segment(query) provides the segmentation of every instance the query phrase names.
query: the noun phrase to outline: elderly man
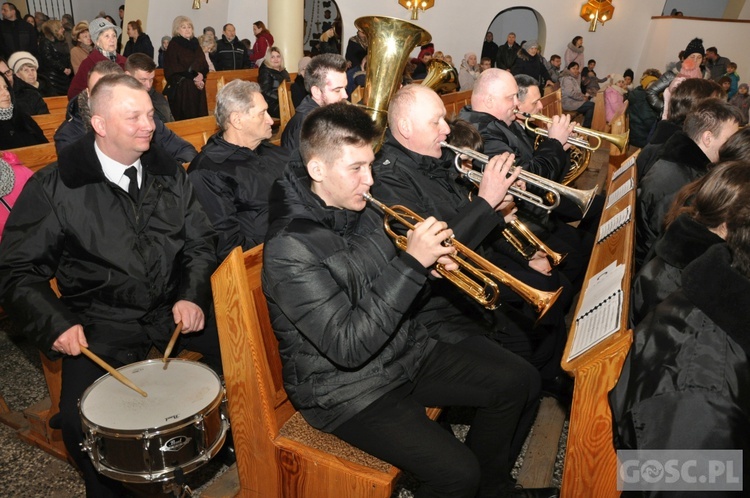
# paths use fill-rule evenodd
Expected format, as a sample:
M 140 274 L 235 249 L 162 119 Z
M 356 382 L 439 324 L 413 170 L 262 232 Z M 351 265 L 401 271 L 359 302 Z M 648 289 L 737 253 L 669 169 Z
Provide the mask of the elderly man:
M 720 148 L 738 129 L 741 117 L 737 109 L 726 102 L 715 98 L 709 98 L 696 105 L 686 117 L 682 130 L 675 133 L 666 141 L 657 160 L 639 182 L 637 191 L 636 228 L 636 262 L 639 267 L 648 261 L 648 256 L 652 245 L 664 231 L 664 218 L 670 208 L 673 198 L 682 187 L 706 174 L 711 163 L 718 161 Z
M 513 163 L 514 157 L 508 154 L 495 156 L 487 165 L 478 191 L 470 202 L 469 191 L 458 180 L 451 156 L 444 156 L 440 145 L 451 131 L 444 118 L 446 111 L 438 95 L 430 89 L 417 85 L 409 85 L 399 90 L 390 103 L 388 113 L 389 126 L 382 148 L 374 165 L 375 183 L 372 188 L 374 196 L 387 204 L 402 204 L 422 217 L 435 216 L 447 222 L 458 240 L 516 278 L 537 289 L 553 291 L 561 287 L 561 274 L 551 267 L 545 254 L 537 252 L 528 260 L 506 242 L 501 233 L 506 226 L 503 211 L 511 207 L 512 198 L 501 196 L 506 190 L 501 187 L 507 175 L 501 165 Z M 485 316 L 493 323 L 494 333 L 508 349 L 527 359 L 542 372 L 543 379 L 550 380 L 561 374 L 559 364 L 565 340 L 565 329 L 562 322 L 564 304 L 573 297 L 566 294 L 552 307 L 534 330 L 525 330 L 517 324 L 532 329 L 536 315 L 517 294 L 505 286 L 500 286 L 501 300 L 508 305 Z M 484 316 L 484 309 L 478 309 L 444 279 L 432 282 L 430 303 L 424 306 L 423 314 L 433 313 L 430 319 L 437 321 L 443 308 L 454 305 L 464 308 L 469 316 Z M 452 329 L 441 339 L 455 341 L 459 338 Z
M 96 83 L 104 76 L 110 74 L 120 74 L 124 71 L 114 62 L 106 60 L 97 63 L 89 73 L 87 89 L 69 102 L 67 110 L 67 118 L 56 131 L 54 137 L 57 153 L 60 154 L 62 150 L 74 143 L 92 130 L 90 103 L 90 94 Z M 159 145 L 167 154 L 180 163 L 190 162 L 198 153 L 193 146 L 166 127 L 154 112 L 153 117 L 155 128 L 152 138 L 152 143 Z M 142 77 L 139 81 L 146 90 L 152 80 Z M 143 54 L 137 54 L 144 57 L 149 58 Z
M 305 118 L 313 109 L 346 100 L 348 96 L 346 89 L 348 82 L 346 73 L 347 67 L 347 62 L 342 56 L 335 54 L 322 54 L 312 58 L 305 70 L 305 86 L 309 94 L 296 109 L 295 114 L 284 129 L 281 140 L 281 146 L 291 152 L 297 149 L 299 145 L 299 135 Z
M 38 34 L 34 27 L 22 19 L 18 17 L 18 10 L 14 4 L 6 2 L 2 4 L 2 20 L 0 20 L 0 56 L 6 59 L 15 52 L 20 51 L 25 51 L 35 55 L 37 54 L 38 40 Z
M 91 121 L 94 132 L 59 153 L 58 162 L 38 172 L 26 185 L 7 222 L 0 247 L 0 293 L 3 307 L 11 312 L 43 353 L 52 358 L 63 358 L 60 410 L 63 437 L 67 450 L 85 477 L 87 496 L 108 497 L 126 496 L 120 484 L 97 473 L 87 455 L 80 450 L 83 434 L 77 404 L 84 390 L 106 372 L 80 352 L 84 345 L 115 367 L 142 360 L 153 345 L 164 349 L 177 322 L 182 322 L 182 334 L 203 331 L 211 301 L 210 277 L 216 266 L 215 234 L 195 195 L 183 167 L 150 142 L 154 131 L 153 110 L 148 94 L 138 81 L 124 74 L 108 75 L 96 84 L 91 95 Z M 180 341 L 181 347 L 194 340 L 205 340 L 207 332 Z M 48 283 L 55 277 L 62 296 L 58 299 Z M 214 353 L 218 353 L 218 341 L 214 334 Z
M 517 494 L 509 476 L 518 443 L 525 435 L 535 406 L 539 380 L 531 365 L 496 344 L 476 335 L 456 345 L 434 339 L 420 319 L 421 294 L 431 267 L 438 261 L 455 270 L 455 264 L 445 257 L 453 251 L 442 243 L 452 233 L 446 224 L 430 216 L 407 234 L 404 251 L 398 252 L 382 228 L 382 214 L 363 199 L 372 184 L 372 145 L 379 134 L 369 116 L 359 108 L 339 103 L 311 111 L 302 128 L 299 158 L 292 161 L 272 189 L 270 227 L 264 249 L 263 284 L 275 333 L 279 340 L 285 387 L 293 403 L 308 423 L 413 474 L 420 485 L 417 496 L 464 498 L 538 495 Z M 465 445 L 426 416 L 424 407 L 457 405 L 477 407 Z M 506 167 L 496 195 L 502 199 L 510 183 L 504 179 Z
M 211 137 L 200 153 L 191 163 L 188 172 L 197 195 L 219 236 L 217 251 L 219 260 L 223 260 L 235 246 L 240 246 L 246 250 L 263 242 L 268 226 L 268 197 L 272 184 L 281 174 L 288 159 L 287 150 L 273 145 L 266 141 L 271 137 L 273 120 L 267 112 L 268 106 L 257 83 L 235 80 L 222 88 L 217 96 L 216 119 L 222 131 Z
M 236 35 L 236 30 L 233 24 L 229 23 L 223 26 L 223 33 L 221 39 L 217 39 L 217 46 L 215 56 L 215 66 L 217 71 L 247 68 L 251 65 L 247 53 L 247 49 Z
M 89 72 L 96 63 L 105 60 L 110 60 L 116 63 L 124 69 L 126 58 L 121 55 L 117 52 L 117 43 L 121 33 L 121 29 L 103 18 L 97 18 L 89 23 L 89 31 L 94 48 L 86 59 L 84 59 L 70 84 L 67 95 L 69 100 L 71 100 L 87 87 L 87 81 Z

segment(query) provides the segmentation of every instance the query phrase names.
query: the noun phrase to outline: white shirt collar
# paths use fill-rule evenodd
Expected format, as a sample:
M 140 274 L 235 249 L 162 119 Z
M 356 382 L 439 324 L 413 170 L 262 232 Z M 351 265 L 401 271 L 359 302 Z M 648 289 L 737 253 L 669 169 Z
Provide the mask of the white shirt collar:
M 102 167 L 103 172 L 106 178 L 119 186 L 127 193 L 130 182 L 130 179 L 124 174 L 125 170 L 131 166 L 135 166 L 137 171 L 137 177 L 139 185 L 142 185 L 142 167 L 140 157 L 135 163 L 127 165 L 122 164 L 110 158 L 103 153 L 96 142 L 94 144 L 96 153 Z

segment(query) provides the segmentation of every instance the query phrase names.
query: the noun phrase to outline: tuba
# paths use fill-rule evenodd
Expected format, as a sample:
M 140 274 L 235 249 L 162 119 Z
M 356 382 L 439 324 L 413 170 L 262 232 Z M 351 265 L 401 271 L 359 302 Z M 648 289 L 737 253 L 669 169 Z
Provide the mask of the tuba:
M 432 89 L 439 94 L 449 93 L 455 91 L 457 87 L 457 74 L 453 66 L 442 60 L 432 59 L 429 63 L 428 68 L 428 72 L 421 85 Z
M 365 109 L 379 128 L 384 131 L 387 123 L 387 109 L 392 96 L 401 84 L 401 77 L 408 61 L 409 55 L 416 46 L 425 44 L 431 41 L 431 35 L 425 30 L 411 23 L 399 19 L 383 16 L 370 16 L 358 18 L 354 23 L 357 28 L 365 33 L 369 41 L 367 57 L 366 80 L 363 100 Z

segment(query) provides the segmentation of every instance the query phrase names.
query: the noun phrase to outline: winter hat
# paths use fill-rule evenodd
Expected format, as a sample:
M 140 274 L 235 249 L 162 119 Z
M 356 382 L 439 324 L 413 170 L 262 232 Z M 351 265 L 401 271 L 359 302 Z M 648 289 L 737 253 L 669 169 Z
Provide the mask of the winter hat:
M 37 59 L 30 53 L 25 51 L 17 51 L 12 54 L 8 60 L 7 65 L 12 69 L 15 74 L 20 70 L 22 66 L 28 64 L 33 65 L 37 69 L 39 68 L 39 64 Z
M 705 51 L 703 46 L 702 39 L 698 38 L 693 38 L 689 43 L 686 48 L 684 52 L 684 57 L 686 58 L 690 56 L 691 54 L 696 53 L 700 54 L 703 57 L 705 57 Z
M 90 22 L 89 26 L 89 30 L 91 37 L 93 43 L 96 44 L 99 36 L 105 31 L 112 28 L 115 32 L 118 39 L 123 31 L 119 27 L 114 25 L 105 19 L 103 18 L 97 18 Z
M 425 54 L 433 55 L 435 50 L 434 51 L 434 46 L 431 42 L 427 44 L 422 46 L 417 59 L 421 60 Z
M 166 40 L 167 42 L 171 41 L 171 37 L 169 36 L 163 36 L 161 39 L 161 43 L 163 44 Z
M 525 41 L 522 46 L 523 49 L 526 50 L 536 47 L 538 50 L 539 46 L 538 41 L 534 40 L 528 40 L 530 41 Z

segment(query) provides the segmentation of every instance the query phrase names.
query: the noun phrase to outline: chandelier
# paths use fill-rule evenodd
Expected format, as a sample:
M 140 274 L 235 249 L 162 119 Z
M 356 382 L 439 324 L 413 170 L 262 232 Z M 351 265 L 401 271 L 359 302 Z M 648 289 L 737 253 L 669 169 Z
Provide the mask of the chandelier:
M 588 2 L 582 7 L 580 15 L 585 21 L 590 22 L 589 31 L 591 32 L 595 32 L 597 27 L 597 23 L 603 24 L 612 18 L 614 10 L 610 0 L 588 0 Z
M 405 8 L 411 11 L 411 20 L 418 20 L 418 12 L 420 9 L 424 11 L 434 6 L 435 0 L 398 0 L 398 3 Z

